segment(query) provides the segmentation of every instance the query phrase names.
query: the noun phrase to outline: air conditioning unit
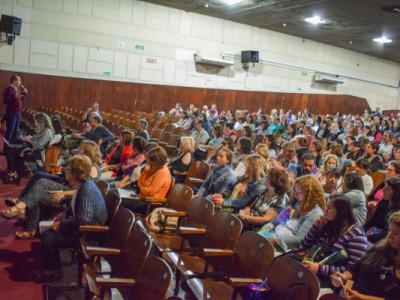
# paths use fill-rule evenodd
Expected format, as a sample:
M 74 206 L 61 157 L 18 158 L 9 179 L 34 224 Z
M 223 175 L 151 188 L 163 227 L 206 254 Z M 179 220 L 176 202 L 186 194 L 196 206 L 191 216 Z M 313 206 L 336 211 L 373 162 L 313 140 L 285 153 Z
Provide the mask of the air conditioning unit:
M 214 66 L 223 67 L 229 67 L 234 65 L 234 63 L 233 61 L 229 61 L 222 58 L 218 58 L 209 56 L 205 56 L 197 54 L 194 54 L 194 59 L 197 64 L 201 64 Z
M 316 82 L 320 82 L 334 84 L 344 84 L 342 83 L 346 82 L 337 75 L 330 75 L 318 74 L 316 73 L 314 77 L 314 81 Z

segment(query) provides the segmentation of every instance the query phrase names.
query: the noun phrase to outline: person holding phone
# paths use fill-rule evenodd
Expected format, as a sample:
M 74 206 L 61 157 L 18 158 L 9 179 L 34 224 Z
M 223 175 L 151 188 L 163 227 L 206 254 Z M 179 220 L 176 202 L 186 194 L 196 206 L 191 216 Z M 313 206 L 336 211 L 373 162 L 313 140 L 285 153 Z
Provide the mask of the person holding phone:
M 343 287 L 343 295 L 348 299 L 375 300 L 383 299 L 390 300 L 399 299 L 400 291 L 400 213 L 399 211 L 392 214 L 389 219 L 389 230 L 387 236 L 379 242 L 364 255 L 362 259 L 353 265 L 349 266 L 345 272 L 335 272 L 331 277 L 332 284 L 336 287 Z M 353 287 L 347 287 L 347 281 L 354 281 Z

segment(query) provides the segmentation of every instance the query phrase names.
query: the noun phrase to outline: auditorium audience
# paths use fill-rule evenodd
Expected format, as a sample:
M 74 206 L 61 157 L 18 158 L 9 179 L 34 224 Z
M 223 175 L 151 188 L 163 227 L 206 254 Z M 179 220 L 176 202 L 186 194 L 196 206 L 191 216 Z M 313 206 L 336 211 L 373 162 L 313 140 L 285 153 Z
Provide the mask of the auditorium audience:
M 393 298 L 399 291 L 399 278 L 391 275 L 385 268 L 398 271 L 400 243 L 395 240 L 400 233 L 400 166 L 397 145 L 393 146 L 399 133 L 394 115 L 393 120 L 370 115 L 314 115 L 306 109 L 297 115 L 273 108 L 269 114 L 251 112 L 245 109 L 218 113 L 215 104 L 209 109 L 205 104 L 201 112 L 192 105 L 190 109 L 191 118 L 187 118 L 187 113 L 178 103 L 164 119 L 178 127 L 193 130 L 181 136 L 177 155 L 167 163 L 167 152 L 156 144 L 144 151 L 146 141 L 150 138 L 146 128 L 156 128 L 154 122 L 141 116 L 136 122 L 135 138 L 129 130 L 122 130 L 118 142 L 111 143 L 115 136 L 102 124 L 101 117 L 93 106 L 82 115 L 82 119 L 89 119 L 91 129 L 80 144 L 77 155 L 68 160 L 65 179 L 38 172 L 34 174 L 19 198 L 10 198 L 5 201 L 11 208 L 0 213 L 4 218 L 25 217 L 24 229 L 16 233 L 17 239 L 30 239 L 35 236 L 39 221 L 50 212 L 60 211 L 70 204 L 72 211 L 72 218 L 62 221 L 57 216 L 51 230 L 44 232 L 42 238 L 44 262 L 43 269 L 36 273 L 40 280 L 53 281 L 62 278 L 59 248 L 78 246 L 78 224 L 103 224 L 107 218 L 104 201 L 94 184 L 104 171 L 115 171 L 117 181 L 110 185 L 132 191 L 132 197 L 123 198 L 121 205 L 137 213 L 146 214 L 150 199 L 165 199 L 173 181 L 171 176 L 176 172 L 187 172 L 195 159 L 204 160 L 209 157 L 210 173 L 196 194 L 214 201 L 217 209 L 237 214 L 244 226 L 244 230 L 254 230 L 271 241 L 279 252 L 299 248 L 306 251 L 312 259 L 302 263 L 320 278 L 321 287 L 326 287 L 330 275 L 333 283 L 337 287 L 339 276 L 342 280 L 355 279 L 355 287 L 346 290 L 347 295 L 360 299 L 370 299 L 366 295 Z M 19 182 L 18 174 L 12 168 L 19 156 L 6 151 L 10 171 L 3 181 Z M 373 191 L 373 183 L 369 170 L 375 172 L 387 169 L 387 180 Z M 320 263 L 325 257 L 342 250 L 348 254 L 343 260 L 331 266 Z M 37 121 L 37 136 L 42 131 L 50 132 L 46 147 L 54 135 L 54 129 Z M 349 165 L 356 166 L 356 172 L 344 174 Z M 368 286 L 379 277 L 376 290 Z M 235 174 L 233 170 L 241 164 L 243 172 Z M 367 253 L 367 237 L 369 242 L 376 243 Z M 102 163 L 99 147 L 107 154 Z M 176 183 L 184 182 L 184 176 L 176 176 Z M 253 145 L 262 139 L 254 133 L 263 136 L 262 143 L 256 145 L 252 154 Z M 274 141 L 286 129 L 279 139 L 281 148 Z M 320 155 L 328 144 L 329 150 Z M 391 287 L 386 276 L 395 284 Z M 63 132 L 58 143 L 62 144 Z M 236 153 L 231 152 L 236 144 Z M 370 201 L 367 206 L 366 196 Z

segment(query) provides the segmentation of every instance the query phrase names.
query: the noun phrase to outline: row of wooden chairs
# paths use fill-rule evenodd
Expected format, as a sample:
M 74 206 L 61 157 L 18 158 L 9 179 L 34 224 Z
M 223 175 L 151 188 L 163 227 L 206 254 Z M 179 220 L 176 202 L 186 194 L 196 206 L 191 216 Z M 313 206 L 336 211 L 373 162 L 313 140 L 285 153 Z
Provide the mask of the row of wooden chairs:
M 102 232 L 107 232 L 98 246 L 90 246 L 85 238 L 81 238 L 81 257 L 78 269 L 78 283 L 82 282 L 82 270 L 84 270 L 87 284 L 86 298 L 89 294 L 89 290 L 97 299 L 111 299 L 111 288 L 117 288 L 123 299 L 159 299 L 165 299 L 172 281 L 172 272 L 169 266 L 159 258 L 149 256 L 152 245 L 151 237 L 142 230 L 133 229 L 135 218 L 132 212 L 120 206 L 120 197 L 116 194 L 107 192 L 109 185 L 105 182 L 99 182 L 98 186 L 105 198 L 109 219 L 106 226 L 80 226 L 80 232 L 85 235 Z M 101 266 L 107 263 L 110 268 L 105 270 Z
M 201 197 L 194 197 L 187 207 L 186 211 L 164 212 L 163 217 L 178 217 L 182 219 L 176 234 L 162 232 L 158 233 L 150 232 L 154 245 L 163 258 L 174 265 L 175 273 L 175 294 L 178 294 L 181 277 L 188 279 L 187 284 L 197 299 L 236 299 L 237 292 L 241 292 L 249 283 L 260 283 L 267 277 L 272 290 L 270 299 L 283 299 L 297 295 L 298 299 L 317 299 L 319 291 L 319 283 L 317 278 L 302 265 L 293 260 L 284 257 L 274 260 L 274 250 L 270 242 L 254 232 L 246 232 L 239 238 L 242 227 L 242 223 L 234 216 L 224 212 L 213 213 L 214 206 L 211 201 Z M 291 271 L 281 278 L 283 269 Z M 214 278 L 213 282 L 203 278 Z M 221 281 L 214 281 L 218 277 Z

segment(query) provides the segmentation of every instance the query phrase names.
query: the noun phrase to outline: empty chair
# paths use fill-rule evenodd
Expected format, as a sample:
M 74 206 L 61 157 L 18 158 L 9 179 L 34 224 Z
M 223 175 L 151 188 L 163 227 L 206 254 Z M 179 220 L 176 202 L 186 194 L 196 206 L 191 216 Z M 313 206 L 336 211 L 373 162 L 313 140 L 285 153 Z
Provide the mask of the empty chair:
M 230 270 L 228 274 L 230 284 L 223 282 L 214 281 L 195 278 L 190 279 L 186 282 L 197 299 L 236 299 L 236 293 L 240 288 L 244 288 L 250 283 L 261 283 L 266 277 L 274 258 L 274 249 L 271 243 L 266 239 L 254 232 L 250 231 L 241 234 L 238 245 L 233 254 L 233 259 L 230 265 Z
M 135 218 L 132 212 L 122 207 L 119 207 L 102 241 L 99 246 L 101 247 L 121 249 L 130 233 L 133 227 Z M 87 264 L 91 264 L 94 268 L 100 267 L 99 262 L 102 254 L 98 252 L 98 246 L 89 246 L 82 238 L 81 243 L 82 260 L 80 258 L 78 270 L 80 276 L 84 258 Z M 105 230 L 103 226 L 91 226 L 89 225 L 80 227 L 81 232 L 100 232 Z M 112 269 L 115 263 L 115 258 L 112 256 L 107 257 L 107 261 Z M 100 272 L 100 269 L 96 270 Z M 81 281 L 77 282 L 81 284 Z
M 164 252 L 163 257 L 173 263 L 176 268 L 176 279 L 175 294 L 179 289 L 180 275 L 182 274 L 187 278 L 199 276 L 223 275 L 226 270 L 227 265 L 239 238 L 242 227 L 242 222 L 236 217 L 228 213 L 219 211 L 215 213 L 211 218 L 205 230 L 202 228 L 186 227 L 180 226 L 180 235 L 205 235 L 195 254 L 188 252 L 181 252 L 180 254 L 176 252 Z M 212 253 L 212 249 L 219 249 L 216 256 Z M 220 259 L 225 257 L 229 259 Z
M 275 300 L 287 299 L 306 300 L 314 300 L 318 298 L 319 292 L 319 280 L 314 274 L 303 265 L 292 259 L 287 257 L 279 257 L 274 260 L 267 277 L 268 277 L 268 284 L 271 289 L 268 299 Z
M 186 176 L 184 183 L 185 185 L 189 186 L 195 190 L 198 190 L 207 177 L 209 170 L 209 164 L 203 161 L 196 161 L 191 164 L 191 165 L 188 171 L 188 172 L 179 173 L 175 173 L 175 175 L 180 176 Z
M 178 217 L 182 219 L 178 223 L 179 225 L 189 227 L 206 228 L 213 214 L 214 208 L 213 202 L 202 197 L 196 196 L 191 201 L 186 211 L 168 212 L 162 213 L 163 218 L 174 217 Z M 153 239 L 156 248 L 160 254 L 166 250 L 170 251 L 173 250 L 177 251 L 180 250 L 182 243 L 182 236 L 177 234 L 167 234 L 163 232 L 157 233 L 152 232 L 150 234 Z M 197 242 L 199 237 L 190 235 L 185 237 L 187 244 L 185 245 L 199 246 Z
M 123 299 L 131 299 L 131 287 L 134 286 L 135 282 L 140 283 L 139 277 L 140 277 L 149 254 L 152 245 L 150 237 L 142 230 L 133 229 L 121 249 L 105 248 L 98 248 L 97 250 L 99 254 L 104 256 L 111 255 L 117 257 L 117 261 L 110 275 L 111 278 L 105 278 L 98 274 L 92 266 L 86 264 L 84 268 L 88 286 L 91 292 L 100 298 L 110 298 L 110 287 L 117 287 Z M 152 270 L 156 280 L 156 270 Z M 162 298 L 153 298 L 157 300 Z M 134 298 L 138 300 L 142 298 Z

